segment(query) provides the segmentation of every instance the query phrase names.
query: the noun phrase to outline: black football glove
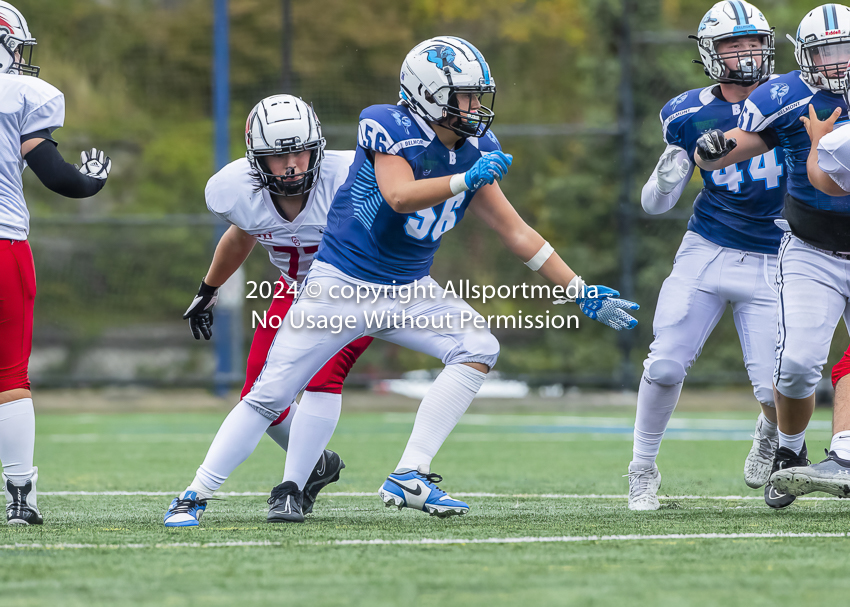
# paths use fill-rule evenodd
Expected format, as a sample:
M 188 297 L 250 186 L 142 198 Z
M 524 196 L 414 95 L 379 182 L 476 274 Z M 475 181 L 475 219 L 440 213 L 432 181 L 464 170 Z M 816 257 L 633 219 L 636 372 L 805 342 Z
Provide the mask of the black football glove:
M 183 316 L 184 320 L 188 319 L 190 323 L 190 328 L 193 335 L 196 340 L 200 340 L 202 334 L 205 340 L 210 340 L 212 334 L 211 327 L 213 323 L 213 314 L 212 310 L 217 301 L 219 288 L 208 285 L 202 281 L 200 288 L 192 303 Z
M 737 143 L 735 139 L 726 139 L 723 131 L 719 129 L 713 129 L 698 137 L 696 144 L 697 152 L 702 159 L 708 161 L 714 161 L 724 157 L 736 147 Z

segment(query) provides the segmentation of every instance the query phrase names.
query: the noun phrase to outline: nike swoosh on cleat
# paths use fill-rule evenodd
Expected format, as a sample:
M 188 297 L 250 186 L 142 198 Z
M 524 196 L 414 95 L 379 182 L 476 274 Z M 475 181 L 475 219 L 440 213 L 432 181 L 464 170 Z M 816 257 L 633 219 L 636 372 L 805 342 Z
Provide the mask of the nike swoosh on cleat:
M 407 486 L 398 482 L 391 478 L 388 478 L 387 480 L 400 487 L 405 491 L 412 495 L 417 496 L 422 493 L 422 489 L 420 485 L 417 485 L 415 491 Z
M 323 453 L 321 460 L 321 465 L 319 469 L 317 471 L 317 475 L 321 477 L 322 476 L 324 475 L 325 471 L 326 458 Z
M 769 499 L 778 499 L 787 495 L 788 494 L 778 492 L 775 488 L 771 487 L 768 494 Z

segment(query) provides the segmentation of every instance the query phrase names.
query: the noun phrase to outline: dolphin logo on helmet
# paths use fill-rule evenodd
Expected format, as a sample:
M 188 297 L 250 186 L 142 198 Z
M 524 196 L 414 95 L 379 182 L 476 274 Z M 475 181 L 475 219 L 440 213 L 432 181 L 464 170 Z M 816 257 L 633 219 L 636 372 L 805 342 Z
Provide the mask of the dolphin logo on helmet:
M 442 45 L 436 45 L 422 51 L 422 54 L 427 54 L 427 60 L 430 62 L 435 64 L 440 69 L 445 69 L 446 67 L 450 67 L 460 74 L 461 70 L 454 62 L 456 57 L 456 53 L 451 47 Z

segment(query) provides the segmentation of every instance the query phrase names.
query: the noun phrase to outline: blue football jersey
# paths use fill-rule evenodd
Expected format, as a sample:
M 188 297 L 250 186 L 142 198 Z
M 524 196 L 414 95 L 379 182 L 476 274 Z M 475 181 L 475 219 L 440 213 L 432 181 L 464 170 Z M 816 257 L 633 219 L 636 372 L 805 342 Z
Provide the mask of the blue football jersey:
M 498 141 L 491 131 L 481 138 L 467 138 L 458 149 L 448 150 L 428 124 L 403 105 L 376 105 L 365 109 L 360 116 L 356 154 L 346 182 L 337 192 L 329 213 L 326 231 L 316 259 L 331 264 L 350 276 L 364 281 L 382 284 L 407 284 L 428 275 L 442 236 L 460 221 L 474 196 L 473 192 L 463 192 L 435 206 L 413 213 L 397 213 L 383 198 L 377 185 L 373 161 L 375 152 L 401 156 L 408 162 L 417 180 L 447 176 L 467 171 L 485 153 L 501 149 Z
M 703 188 L 695 200 L 688 228 L 717 245 L 759 253 L 776 254 L 783 234 L 773 221 L 781 216 L 785 191 L 784 150 L 776 148 L 765 154 L 720 170 L 712 171 L 701 170 Z M 665 143 L 685 148 L 689 158 L 693 158 L 698 137 L 710 129 L 730 130 L 736 126 L 744 103 L 730 103 L 715 96 L 713 90 L 717 85 L 688 91 L 674 98 L 663 107 L 660 115 Z
M 808 105 L 812 104 L 821 120 L 828 118 L 837 106 L 843 110 L 838 123 L 847 122 L 847 107 L 841 95 L 809 86 L 800 76 L 799 70 L 775 78 L 754 90 L 746 101 L 737 126 L 747 132 L 766 133 L 769 139 L 775 140 L 785 149 L 788 180 L 788 193 L 803 203 L 818 209 L 850 213 L 850 196 L 836 197 L 829 196 L 815 189 L 808 179 L 806 165 L 811 146 L 811 141 L 800 117 L 809 115 Z

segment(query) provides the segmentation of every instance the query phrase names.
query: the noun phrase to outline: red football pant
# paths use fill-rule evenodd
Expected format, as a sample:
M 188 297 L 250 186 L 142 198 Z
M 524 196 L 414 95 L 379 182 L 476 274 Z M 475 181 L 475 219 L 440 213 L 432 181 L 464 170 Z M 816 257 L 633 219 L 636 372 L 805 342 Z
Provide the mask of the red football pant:
M 281 287 L 279 281 L 275 287 L 275 294 L 280 291 L 281 295 L 273 300 L 266 316 L 266 326 L 257 325 L 247 360 L 246 380 L 241 393 L 241 398 L 248 394 L 262 370 L 278 329 L 272 328 L 272 324 L 280 327 L 294 300 L 293 296 L 285 285 Z M 362 337 L 350 343 L 326 363 L 315 375 L 307 386 L 305 391 L 341 394 L 344 381 L 356 361 L 374 339 L 371 337 Z M 287 408 L 272 425 L 280 424 L 289 414 L 291 409 Z
M 834 388 L 839 380 L 846 375 L 850 374 L 850 347 L 848 347 L 840 361 L 835 365 L 833 366 L 832 373 L 832 383 Z
M 34 301 L 36 293 L 36 281 L 34 264 L 31 249 L 27 241 L 0 240 L 0 393 L 15 389 L 30 389 L 28 374 L 28 365 L 32 347 L 33 319 Z

